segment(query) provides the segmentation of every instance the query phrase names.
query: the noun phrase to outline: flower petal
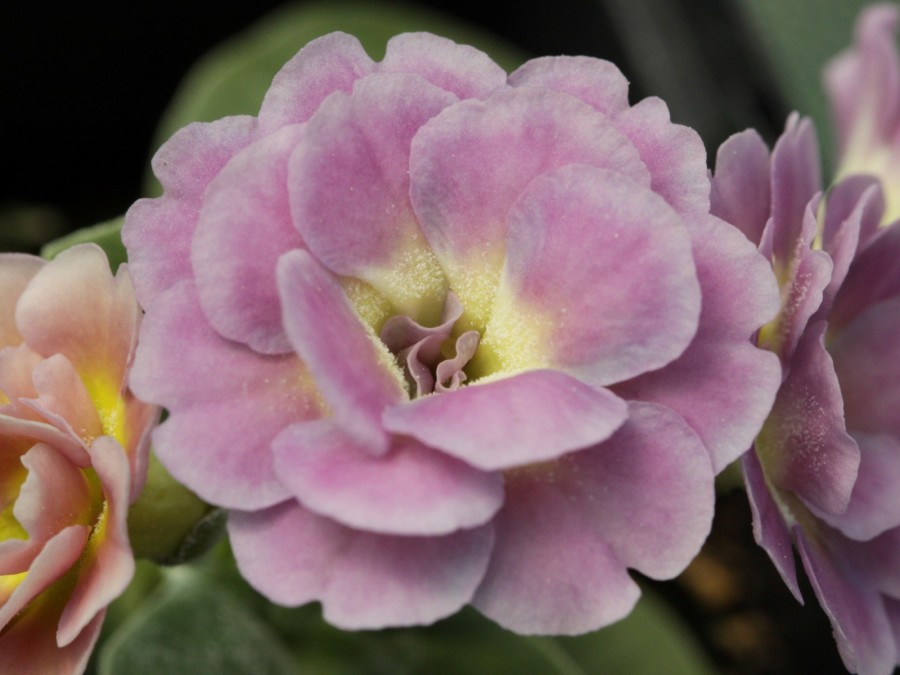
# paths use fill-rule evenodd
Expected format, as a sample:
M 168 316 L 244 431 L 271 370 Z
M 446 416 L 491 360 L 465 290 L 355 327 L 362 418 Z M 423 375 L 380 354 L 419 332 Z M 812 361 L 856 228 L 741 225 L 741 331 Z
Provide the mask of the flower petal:
M 23 341 L 15 322 L 15 316 L 16 306 L 22 293 L 35 274 L 45 265 L 46 261 L 31 255 L 12 253 L 0 254 L 0 348 L 20 345 Z
M 617 173 L 586 166 L 570 166 L 545 173 L 533 181 L 510 212 L 507 259 L 493 312 L 478 351 L 492 353 L 497 362 L 488 373 L 534 367 L 558 367 L 596 385 L 607 385 L 663 366 L 680 356 L 695 335 L 700 311 L 700 292 L 691 251 L 690 236 L 675 211 L 657 195 Z
M 383 407 L 407 398 L 401 374 L 392 356 L 383 345 L 359 319 L 336 279 L 305 251 L 297 250 L 286 254 L 280 259 L 277 272 L 284 313 L 285 329 L 297 353 L 309 369 L 320 392 L 343 427 L 362 444 L 369 445 L 376 454 L 386 450 L 387 439 L 381 427 L 380 417 Z M 317 329 L 308 330 L 312 324 Z
M 245 343 L 255 350 L 268 355 L 289 352 L 290 346 L 281 324 L 281 311 L 275 276 L 275 264 L 282 253 L 304 245 L 293 224 L 287 190 L 287 161 L 303 132 L 302 126 L 294 125 L 283 129 L 251 145 L 232 159 L 207 188 L 191 248 L 191 259 L 201 305 L 210 323 L 223 337 Z M 253 255 L 247 255 L 247 244 L 253 241 Z M 260 235 L 260 223 L 265 223 L 265 235 Z
M 190 266 L 190 245 L 205 190 L 229 159 L 257 137 L 257 119 L 247 116 L 224 118 L 211 123 L 194 123 L 180 130 L 160 148 L 153 159 L 153 171 L 166 191 L 162 198 L 137 200 L 128 210 L 122 232 L 122 238 L 128 252 L 129 266 L 140 302 L 147 310 L 161 292 L 180 281 L 192 277 Z
M 485 473 L 409 439 L 397 439 L 385 455 L 376 457 L 359 447 L 329 420 L 296 424 L 285 430 L 273 443 L 276 470 L 301 503 L 311 511 L 333 519 L 344 525 L 372 532 L 408 535 L 441 535 L 487 523 L 503 502 L 502 478 L 497 474 Z
M 771 200 L 770 166 L 769 151 L 761 137 L 755 130 L 749 129 L 729 137 L 718 149 L 716 159 L 716 168 L 711 187 L 711 201 L 710 212 L 737 227 L 752 243 L 759 245 L 770 214 Z
M 374 629 L 390 626 L 426 624 L 454 613 L 470 601 L 487 565 L 493 540 L 492 529 L 488 526 L 440 537 L 398 537 L 355 531 L 315 515 L 292 501 L 267 510 L 253 513 L 233 512 L 228 523 L 230 537 L 240 571 L 258 590 L 274 602 L 291 606 L 321 599 L 326 620 L 343 629 Z
M 609 437 L 625 420 L 627 412 L 625 403 L 607 390 L 593 388 L 559 371 L 537 370 L 463 387 L 450 393 L 429 396 L 386 408 L 383 415 L 385 428 L 397 434 L 409 435 L 432 447 L 437 448 L 478 468 L 490 471 L 551 460 L 565 453 L 595 444 Z
M 471 46 L 457 44 L 443 37 L 424 32 L 420 33 L 406 33 L 394 36 L 387 43 L 385 57 L 378 66 L 378 72 L 392 72 L 417 74 L 436 86 L 454 94 L 461 99 L 472 98 L 482 99 L 506 85 L 506 73 L 484 53 Z

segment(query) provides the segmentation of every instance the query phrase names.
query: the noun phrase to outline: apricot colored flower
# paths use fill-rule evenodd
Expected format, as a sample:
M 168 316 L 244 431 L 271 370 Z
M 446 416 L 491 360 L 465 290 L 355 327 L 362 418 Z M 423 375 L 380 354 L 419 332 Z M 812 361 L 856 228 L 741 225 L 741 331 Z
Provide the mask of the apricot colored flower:
M 777 311 L 777 292 L 767 263 L 736 229 L 711 216 L 704 147 L 694 131 L 671 123 L 665 105 L 654 97 L 629 106 L 625 79 L 611 63 L 586 58 L 537 58 L 508 76 L 483 53 L 429 34 L 406 34 L 390 40 L 383 62 L 374 63 L 348 34 L 331 34 L 309 44 L 277 74 L 258 115 L 187 126 L 162 147 L 152 163 L 166 193 L 131 207 L 124 231 L 140 300 L 147 311 L 132 381 L 137 393 L 168 408 L 170 416 L 155 434 L 155 448 L 169 470 L 204 499 L 230 509 L 229 532 L 239 567 L 249 581 L 275 602 L 291 605 L 320 600 L 327 620 L 346 629 L 429 623 L 470 603 L 503 626 L 522 633 L 581 633 L 625 617 L 640 594 L 629 567 L 655 578 L 672 578 L 695 556 L 711 525 L 714 474 L 750 446 L 771 404 L 779 379 L 778 358 L 752 345 L 749 337 Z
M 0 469 L 0 670 L 5 673 L 82 673 L 99 632 L 108 603 L 124 591 L 135 568 L 126 527 L 127 506 L 138 496 L 145 476 L 149 433 L 159 410 L 136 400 L 125 386 L 141 315 L 125 267 L 113 278 L 105 254 L 95 245 L 80 245 L 64 252 L 51 262 L 23 254 L 0 254 L 0 436 L 3 448 Z

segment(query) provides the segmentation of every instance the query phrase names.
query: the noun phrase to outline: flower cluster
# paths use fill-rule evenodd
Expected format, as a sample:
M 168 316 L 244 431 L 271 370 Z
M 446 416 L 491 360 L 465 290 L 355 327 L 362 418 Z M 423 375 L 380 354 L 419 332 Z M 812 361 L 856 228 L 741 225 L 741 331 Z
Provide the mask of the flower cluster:
M 107 604 L 124 590 L 135 569 L 126 524 L 128 505 L 137 498 L 145 478 L 149 431 L 158 416 L 158 408 L 137 401 L 125 386 L 141 315 L 125 268 L 112 277 L 105 254 L 95 245 L 83 245 L 67 250 L 51 262 L 23 254 L 0 254 L 0 487 L 0 629 L 0 671 L 7 673 L 61 673 L 83 671 L 99 633 Z
M 751 336 L 777 313 L 779 295 L 768 264 L 739 231 L 711 215 L 704 148 L 695 132 L 671 123 L 665 105 L 653 97 L 629 106 L 624 76 L 608 62 L 584 58 L 537 58 L 508 75 L 481 52 L 426 33 L 392 38 L 383 61 L 374 63 L 351 36 L 333 33 L 309 44 L 277 74 L 257 116 L 187 126 L 153 158 L 164 196 L 131 207 L 123 233 L 139 298 L 147 313 L 131 379 L 135 392 L 171 412 L 153 436 L 157 453 L 173 475 L 210 502 L 230 509 L 228 528 L 239 567 L 249 581 L 275 602 L 293 605 L 319 600 L 329 621 L 346 629 L 429 623 L 470 603 L 502 625 L 522 633 L 580 633 L 627 615 L 640 593 L 627 569 L 660 579 L 678 574 L 697 552 L 711 525 L 714 475 L 749 447 L 771 407 L 781 377 L 778 357 L 751 344 Z

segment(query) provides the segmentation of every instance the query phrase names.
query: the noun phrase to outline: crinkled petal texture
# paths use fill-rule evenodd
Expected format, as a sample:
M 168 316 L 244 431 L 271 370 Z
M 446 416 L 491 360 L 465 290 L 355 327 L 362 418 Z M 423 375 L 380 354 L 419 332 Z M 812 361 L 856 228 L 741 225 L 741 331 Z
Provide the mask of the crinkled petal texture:
M 347 629 L 430 623 L 470 603 L 504 626 L 523 633 L 581 633 L 625 617 L 640 594 L 628 568 L 659 579 L 676 575 L 698 550 L 711 525 L 713 475 L 752 442 L 781 382 L 778 359 L 749 340 L 778 310 L 778 291 L 765 260 L 739 232 L 709 214 L 709 186 L 702 143 L 693 130 L 673 124 L 658 98 L 629 106 L 626 81 L 611 63 L 584 58 L 537 59 L 508 77 L 485 54 L 429 34 L 407 34 L 391 39 L 383 62 L 373 63 L 350 36 L 333 33 L 309 44 L 277 74 L 256 121 L 237 118 L 187 128 L 172 138 L 153 161 L 166 193 L 133 205 L 124 227 L 139 296 L 147 311 L 131 382 L 137 393 L 171 412 L 154 436 L 158 454 L 173 474 L 208 500 L 232 509 L 229 528 L 238 565 L 248 580 L 274 601 L 290 605 L 319 600 L 329 621 Z
M 127 533 L 127 512 L 144 482 L 150 429 L 158 417 L 158 408 L 137 401 L 126 386 L 137 335 L 141 313 L 125 266 L 113 277 L 104 253 L 95 245 L 78 245 L 49 262 L 28 256 L 0 255 L 0 283 L 3 293 L 0 399 L 0 433 L 3 450 L 0 460 L 0 630 L 0 663 L 4 672 L 82 673 L 99 632 L 107 605 L 124 590 L 133 575 L 134 563 Z
M 750 131 L 731 138 L 720 149 L 713 184 L 713 211 L 732 220 L 769 256 L 781 289 L 782 305 L 777 318 L 759 332 L 758 342 L 779 356 L 785 373 L 769 416 L 743 466 L 757 541 L 767 552 L 792 593 L 800 600 L 792 543 L 797 549 L 818 600 L 831 620 L 839 650 L 849 670 L 862 673 L 890 673 L 900 662 L 895 631 L 897 583 L 878 560 L 896 562 L 900 556 L 900 503 L 895 485 L 900 476 L 900 429 L 896 412 L 900 403 L 900 257 L 900 226 L 883 227 L 885 203 L 877 183 L 869 176 L 849 176 L 831 188 L 822 200 L 815 140 L 809 123 L 792 115 L 770 158 L 762 141 Z M 867 12 L 861 31 L 871 31 L 896 13 L 884 7 Z M 850 64 L 832 66 L 831 79 Z M 859 114 L 848 108 L 837 111 L 844 116 Z M 886 48 L 870 42 L 866 49 Z

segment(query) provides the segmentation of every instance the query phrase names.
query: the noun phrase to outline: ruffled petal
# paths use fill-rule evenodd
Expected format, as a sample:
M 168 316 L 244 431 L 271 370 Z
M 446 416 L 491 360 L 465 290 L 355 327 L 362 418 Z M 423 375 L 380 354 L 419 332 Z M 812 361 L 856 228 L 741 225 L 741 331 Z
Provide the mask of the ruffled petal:
M 396 434 L 409 435 L 430 446 L 439 449 L 480 469 L 491 471 L 552 460 L 565 453 L 593 445 L 608 438 L 625 420 L 628 409 L 623 401 L 605 389 L 595 389 L 559 371 L 537 370 L 463 387 L 453 392 L 423 397 L 404 404 L 386 408 L 383 415 L 384 427 Z
M 164 144 L 154 156 L 152 166 L 165 191 L 162 198 L 137 200 L 128 210 L 122 232 L 122 238 L 128 252 L 129 267 L 141 305 L 148 310 L 160 293 L 180 281 L 194 276 L 190 267 L 190 247 L 205 189 L 230 158 L 256 139 L 258 132 L 256 119 L 248 116 L 224 118 L 211 123 L 195 123 L 183 128 Z
M 288 158 L 302 136 L 303 127 L 295 125 L 281 130 L 253 144 L 233 158 L 210 185 L 205 194 L 191 249 L 191 260 L 201 305 L 210 323 L 223 337 L 245 343 L 255 350 L 267 354 L 286 353 L 290 347 L 281 323 L 281 311 L 275 276 L 275 264 L 282 253 L 304 245 L 293 224 L 288 195 L 287 170 Z M 247 245 L 253 241 L 253 255 L 247 255 Z M 259 234 L 264 224 L 265 234 Z
M 0 348 L 20 345 L 23 340 L 18 330 L 15 320 L 16 306 L 22 293 L 35 274 L 45 265 L 46 261 L 31 255 L 12 253 L 0 254 Z
M 486 54 L 471 46 L 457 44 L 446 38 L 428 33 L 404 33 L 393 37 L 388 41 L 384 58 L 378 66 L 378 72 L 412 73 L 421 76 L 429 82 L 463 99 L 472 98 L 483 99 L 506 85 L 506 72 Z
M 355 81 L 374 71 L 375 64 L 368 56 L 358 39 L 345 33 L 334 32 L 311 41 L 280 69 L 269 88 L 260 108 L 259 121 L 261 129 L 267 133 L 288 125 L 307 121 L 316 111 L 327 97 L 335 91 L 350 91 Z
M 666 365 L 682 353 L 696 333 L 700 309 L 700 293 L 688 233 L 677 213 L 659 196 L 617 173 L 587 166 L 572 166 L 550 171 L 533 180 L 509 214 L 508 254 L 495 305 L 479 348 L 480 355 L 497 361 L 488 372 L 509 371 L 532 367 L 558 367 L 596 385 L 607 385 Z
M 717 150 L 715 173 L 712 180 L 710 213 L 736 226 L 753 243 L 759 246 L 762 234 L 770 215 L 771 203 L 771 184 L 769 150 L 756 130 L 750 129 L 730 136 Z
M 315 515 L 292 501 L 267 510 L 253 513 L 232 512 L 228 525 L 230 537 L 240 571 L 252 585 L 274 602 L 293 606 L 320 599 L 327 622 L 343 629 L 367 629 L 431 623 L 455 612 L 470 601 L 487 565 L 493 541 L 493 530 L 488 526 L 440 537 L 398 537 L 355 531 Z

